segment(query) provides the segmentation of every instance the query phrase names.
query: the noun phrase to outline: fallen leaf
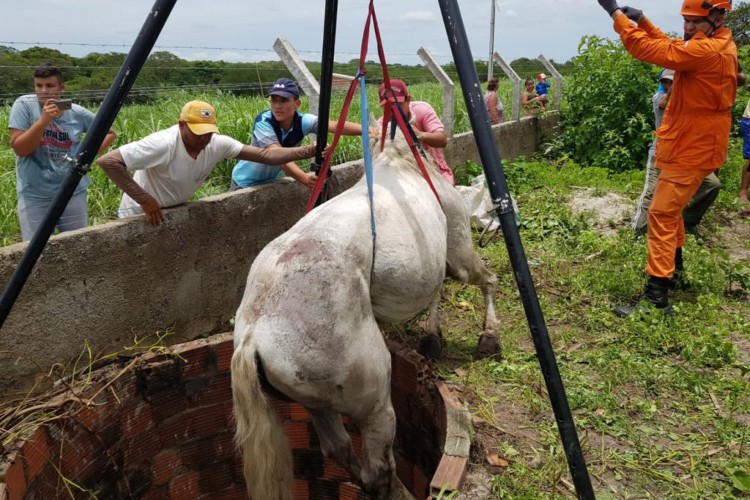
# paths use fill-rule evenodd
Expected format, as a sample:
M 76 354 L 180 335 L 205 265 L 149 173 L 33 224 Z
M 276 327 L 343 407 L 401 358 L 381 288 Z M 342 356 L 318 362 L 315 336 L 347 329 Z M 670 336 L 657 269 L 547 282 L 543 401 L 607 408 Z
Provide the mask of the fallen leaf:
M 490 465 L 497 467 L 507 468 L 509 466 L 509 462 L 495 454 L 485 456 L 487 461 Z

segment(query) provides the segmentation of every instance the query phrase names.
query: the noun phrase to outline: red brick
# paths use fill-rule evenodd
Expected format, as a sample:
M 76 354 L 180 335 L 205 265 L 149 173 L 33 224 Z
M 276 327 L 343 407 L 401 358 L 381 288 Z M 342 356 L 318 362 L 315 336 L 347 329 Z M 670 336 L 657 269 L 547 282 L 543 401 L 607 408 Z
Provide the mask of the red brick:
M 189 412 L 185 412 L 176 415 L 172 418 L 165 421 L 157 427 L 157 431 L 161 439 L 161 443 L 164 448 L 169 448 L 178 446 L 190 436 L 191 421 Z
M 418 379 L 417 381 L 418 368 L 415 363 L 400 356 L 392 355 L 392 375 L 391 380 L 392 386 L 402 389 L 408 393 L 417 394 L 418 392 Z
M 414 481 L 412 492 L 417 498 L 426 498 L 430 493 L 429 489 L 430 481 L 428 477 L 420 467 L 414 465 L 413 475 Z
M 413 469 L 412 464 L 407 461 L 402 457 L 400 453 L 394 453 L 394 456 L 396 464 L 396 472 L 398 477 L 407 489 L 411 490 L 413 487 Z
M 227 485 L 232 484 L 232 471 L 230 462 L 226 460 L 226 462 L 214 464 L 202 469 L 200 472 L 199 484 L 200 482 L 200 489 L 202 493 L 211 493 L 223 490 Z
M 133 401 L 123 408 L 120 418 L 122 438 L 125 439 L 138 435 L 153 427 L 153 416 L 151 407 L 148 403 Z
M 289 443 L 290 449 L 305 449 L 309 447 L 309 437 L 308 422 L 288 422 L 283 425 L 284 431 L 287 436 Z
M 231 406 L 232 402 L 231 377 L 228 373 L 217 375 L 209 386 L 200 393 L 200 406 L 207 406 L 215 404 L 227 404 Z
M 306 408 L 299 404 L 300 403 L 292 402 L 289 405 L 289 420 L 303 420 L 310 421 L 310 415 Z
M 298 479 L 294 479 L 293 484 L 293 498 L 296 500 L 307 500 L 309 497 L 309 485 L 307 481 Z
M 29 482 L 33 481 L 45 464 L 50 460 L 51 450 L 48 443 L 46 429 L 41 425 L 28 440 L 23 444 L 22 452 L 26 465 L 26 472 Z
M 201 437 L 211 436 L 223 430 L 226 420 L 227 413 L 231 413 L 231 403 L 202 407 L 197 410 L 191 418 L 190 437 L 196 438 Z
M 176 450 L 163 450 L 153 457 L 151 465 L 151 469 L 154 485 L 166 485 L 177 473 L 182 464 L 181 458 Z
M 352 483 L 348 482 L 344 482 L 339 485 L 339 500 L 359 500 L 363 496 L 360 488 L 356 485 Z
M 168 486 L 164 485 L 159 486 L 151 487 L 147 492 L 140 497 L 140 500 L 164 500 L 169 498 L 169 490 Z
M 101 448 L 99 441 L 89 432 L 81 428 L 78 433 L 74 435 L 69 435 L 61 448 L 62 460 L 62 473 L 68 478 L 76 482 L 82 482 L 95 471 L 105 466 L 107 460 L 107 456 Z
M 247 500 L 248 498 L 246 490 L 244 486 L 236 486 L 223 490 L 217 494 L 212 494 L 209 498 L 212 500 Z
M 190 379 L 199 378 L 205 375 L 210 362 L 210 356 L 212 353 L 210 346 L 204 343 L 205 341 L 201 340 L 183 344 L 185 347 L 190 346 L 190 348 L 180 349 L 179 354 L 185 363 L 182 369 L 182 375 L 183 379 Z M 194 345 L 199 342 L 204 345 Z
M 212 453 L 213 449 L 213 444 L 211 439 L 201 439 L 185 443 L 180 446 L 180 455 L 182 458 L 183 465 L 192 469 L 202 468 L 215 462 L 215 458 Z
M 200 495 L 199 480 L 199 474 L 196 472 L 191 472 L 175 477 L 169 482 L 169 500 L 193 500 Z
M 76 413 L 74 419 L 81 425 L 90 430 L 94 430 L 99 426 L 100 417 L 98 413 L 92 408 L 88 406 L 81 406 L 79 410 Z
M 464 405 L 456 395 L 455 393 L 451 391 L 445 383 L 439 380 L 436 385 L 447 410 L 456 409 L 462 410 L 466 407 Z
M 217 460 L 220 460 L 234 457 L 238 452 L 235 446 L 234 439 L 234 432 L 225 431 L 215 436 L 213 443 L 213 452 Z
M 444 454 L 432 479 L 430 486 L 433 492 L 438 492 L 445 486 L 448 492 L 460 489 L 464 481 L 468 462 L 467 458 L 446 455 Z
M 231 359 L 234 351 L 233 340 L 227 340 L 213 346 L 217 356 L 217 369 L 220 373 L 225 372 L 229 372 L 231 364 Z
M 18 456 L 7 471 L 4 480 L 7 487 L 7 492 L 9 500 L 20 500 L 25 496 L 27 485 L 25 477 L 23 463 Z
M 162 448 L 159 436 L 154 428 L 147 431 L 130 439 L 119 442 L 123 452 L 123 466 L 126 468 L 135 468 L 145 462 L 150 463 L 152 459 Z
M 356 455 L 361 458 L 363 455 L 363 445 L 361 435 L 358 433 L 351 432 L 350 434 L 352 445 Z
M 290 403 L 287 401 L 267 396 L 268 402 L 277 414 L 282 422 L 287 421 L 290 417 Z
M 324 461 L 324 478 L 328 479 L 349 481 L 351 479 L 347 470 L 332 460 L 325 458 Z

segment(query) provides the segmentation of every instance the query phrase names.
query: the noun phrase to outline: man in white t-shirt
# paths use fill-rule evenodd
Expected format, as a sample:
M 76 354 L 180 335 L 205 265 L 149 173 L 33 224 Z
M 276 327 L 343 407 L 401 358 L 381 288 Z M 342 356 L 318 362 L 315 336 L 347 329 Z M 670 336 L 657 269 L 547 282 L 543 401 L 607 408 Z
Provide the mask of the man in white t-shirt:
M 167 129 L 156 132 L 138 141 L 124 145 L 100 158 L 98 162 L 108 177 L 124 192 L 118 212 L 120 218 L 144 213 L 146 222 L 155 225 L 162 221 L 162 209 L 187 202 L 202 184 L 219 161 L 229 158 L 255 161 L 270 164 L 280 164 L 313 157 L 315 153 L 315 145 L 295 148 L 273 148 L 266 149 L 244 145 L 235 139 L 219 134 L 215 110 L 210 104 L 200 101 L 191 101 L 182 108 L 178 124 Z M 136 171 L 132 179 L 127 171 Z

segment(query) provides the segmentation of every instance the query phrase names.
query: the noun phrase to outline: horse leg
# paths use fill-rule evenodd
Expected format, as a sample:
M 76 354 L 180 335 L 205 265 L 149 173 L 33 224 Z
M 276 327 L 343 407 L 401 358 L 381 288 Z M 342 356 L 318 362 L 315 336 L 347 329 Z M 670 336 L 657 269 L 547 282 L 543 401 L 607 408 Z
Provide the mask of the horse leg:
M 443 347 L 443 339 L 438 312 L 439 303 L 441 298 L 440 292 L 438 292 L 433 299 L 429 306 L 429 311 L 426 326 L 426 335 L 419 340 L 418 352 L 428 359 L 439 359 L 441 355 Z
M 395 460 L 393 454 L 393 444 L 396 428 L 396 417 L 389 397 L 385 405 L 376 411 L 359 418 L 352 418 L 353 423 L 359 428 L 362 437 L 364 454 L 361 471 L 361 485 L 368 498 L 380 500 L 414 499 L 398 478 L 396 474 Z
M 479 256 L 472 247 L 471 240 L 469 240 L 453 246 L 449 244 L 448 253 L 447 271 L 450 276 L 460 281 L 479 286 L 483 294 L 485 305 L 485 316 L 482 334 L 478 343 L 478 354 L 482 357 L 500 357 L 502 353 L 500 340 L 496 330 L 495 295 L 497 287 L 497 277 L 489 271 Z
M 347 468 L 354 481 L 361 482 L 360 472 L 361 466 L 359 458 L 355 455 L 352 444 L 351 438 L 344 427 L 341 415 L 332 411 L 324 411 L 308 409 L 317 433 L 320 443 L 321 450 L 324 456 Z

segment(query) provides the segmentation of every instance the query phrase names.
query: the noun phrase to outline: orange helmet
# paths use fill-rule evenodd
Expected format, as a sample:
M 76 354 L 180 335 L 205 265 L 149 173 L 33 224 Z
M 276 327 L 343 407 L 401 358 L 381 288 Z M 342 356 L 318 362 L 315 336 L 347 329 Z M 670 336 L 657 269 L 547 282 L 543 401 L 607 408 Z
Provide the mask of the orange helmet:
M 681 15 L 695 16 L 702 17 L 707 17 L 712 9 L 723 9 L 729 13 L 732 9 L 731 0 L 684 0 L 681 9 Z

